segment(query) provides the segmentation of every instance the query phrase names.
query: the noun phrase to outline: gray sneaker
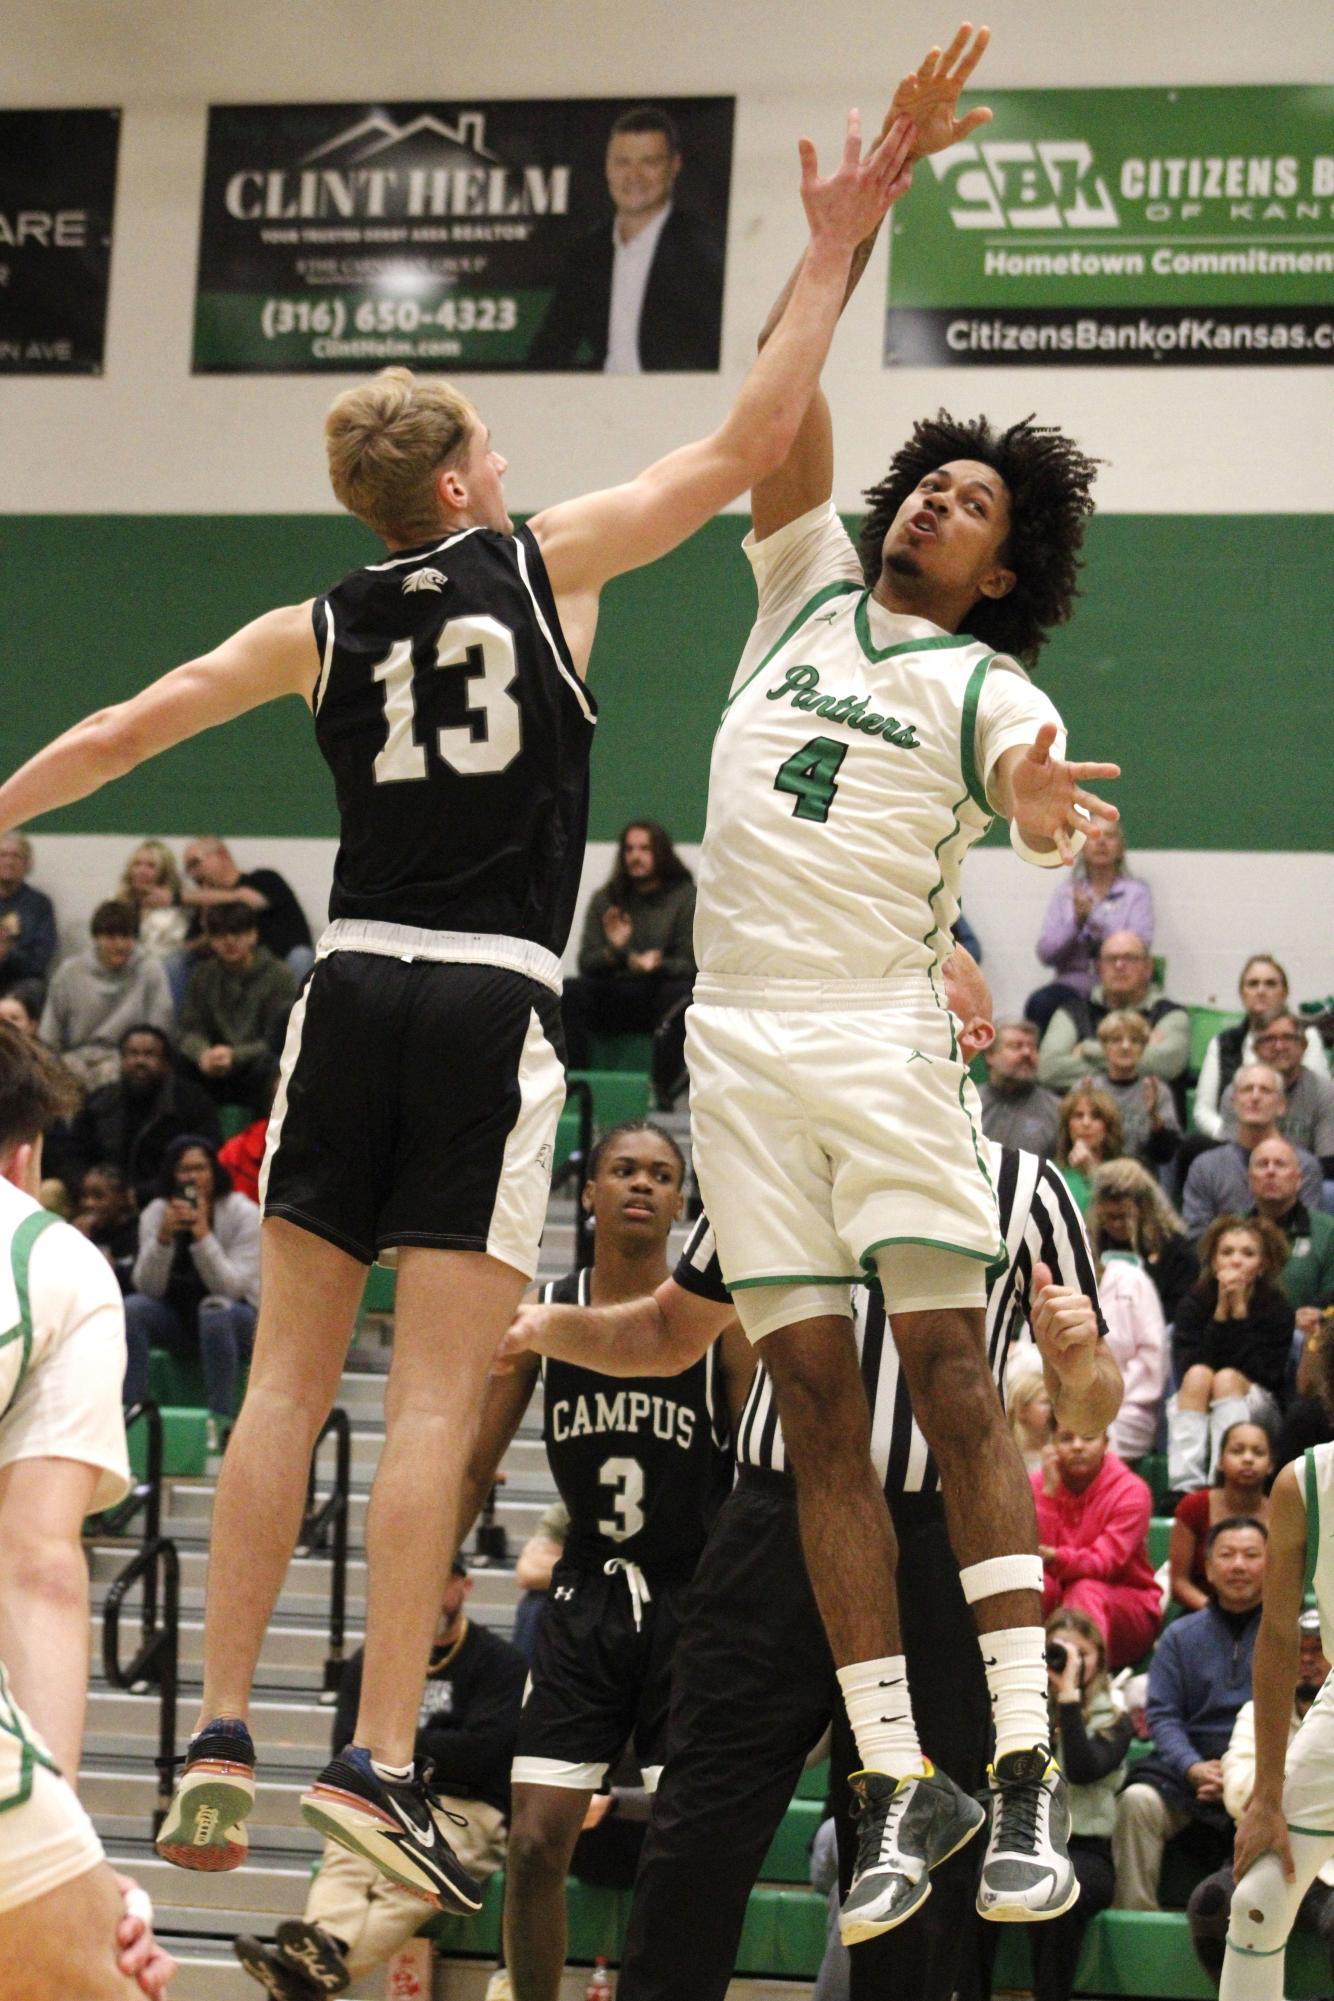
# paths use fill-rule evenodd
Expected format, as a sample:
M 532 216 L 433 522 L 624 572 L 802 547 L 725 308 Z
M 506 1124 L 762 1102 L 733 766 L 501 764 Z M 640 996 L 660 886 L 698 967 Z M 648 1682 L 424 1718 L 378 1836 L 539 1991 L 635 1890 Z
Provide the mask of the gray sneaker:
M 1071 1824 L 1065 1783 L 1046 1744 L 1006 1755 L 991 1769 L 992 1823 L 977 1894 L 977 1912 L 990 1922 L 1037 1922 L 1061 1916 L 1076 1903 L 1080 1887 L 1067 1851 Z
M 858 1854 L 852 1882 L 841 1907 L 839 1928 L 843 1944 L 850 1946 L 890 1930 L 908 1919 L 930 1895 L 929 1871 L 965 1845 L 985 1823 L 985 1809 L 944 1774 L 928 1765 L 926 1771 L 895 1781 L 891 1776 L 870 1770 L 853 1775 L 850 1782 L 858 1801 Z

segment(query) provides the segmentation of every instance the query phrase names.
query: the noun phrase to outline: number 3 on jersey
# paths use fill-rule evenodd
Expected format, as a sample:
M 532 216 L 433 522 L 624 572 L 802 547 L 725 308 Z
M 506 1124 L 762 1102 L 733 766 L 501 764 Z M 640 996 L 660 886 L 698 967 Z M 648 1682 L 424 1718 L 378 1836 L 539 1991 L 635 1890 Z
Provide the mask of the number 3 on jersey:
M 612 1494 L 610 1516 L 600 1519 L 597 1525 L 599 1533 L 614 1540 L 627 1540 L 643 1530 L 645 1519 L 642 1506 L 645 1485 L 643 1468 L 637 1460 L 627 1457 L 613 1457 L 605 1460 L 599 1470 L 597 1486 L 609 1488 Z
M 481 716 L 481 733 L 476 738 L 470 724 L 436 730 L 437 753 L 460 776 L 502 772 L 521 751 L 521 710 L 510 690 L 518 669 L 511 630 L 489 615 L 477 615 L 448 622 L 437 637 L 431 666 L 438 670 L 463 667 L 470 683 L 480 676 L 481 690 L 469 689 L 470 712 Z M 373 761 L 376 783 L 424 780 L 428 775 L 428 749 L 416 740 L 414 640 L 398 641 L 374 670 L 374 678 L 385 685 L 386 741 Z
M 847 752 L 847 745 L 826 737 L 816 737 L 785 761 L 778 771 L 774 783 L 774 790 L 797 795 L 792 817 L 823 823 L 828 820 L 830 808 L 837 793 L 836 777 Z

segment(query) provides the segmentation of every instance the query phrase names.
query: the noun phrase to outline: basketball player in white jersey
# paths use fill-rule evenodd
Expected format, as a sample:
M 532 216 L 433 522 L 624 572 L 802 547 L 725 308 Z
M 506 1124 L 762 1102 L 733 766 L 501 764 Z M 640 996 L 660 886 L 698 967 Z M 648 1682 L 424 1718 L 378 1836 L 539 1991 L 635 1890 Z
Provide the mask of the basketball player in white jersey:
M 0 788 L 0 829 L 86 796 L 172 745 L 277 697 L 300 696 L 334 777 L 342 831 L 330 925 L 292 1019 L 266 1157 L 262 1298 L 249 1389 L 221 1473 L 211 1541 L 202 1708 L 158 1849 L 179 1866 L 220 1871 L 243 1862 L 257 1754 L 247 1725 L 254 1670 L 301 1520 L 310 1450 L 333 1400 L 369 1262 L 387 1248 L 399 1251 L 394 1356 L 386 1397 L 386 1440 L 369 1512 L 365 1671 L 355 1740 L 302 1798 L 303 1817 L 439 1907 L 476 1909 L 482 1892 L 457 1862 L 413 1752 L 420 1693 L 457 1532 L 458 1495 L 489 1363 L 535 1267 L 562 1099 L 558 976 L 584 849 L 593 705 L 583 686 L 605 583 L 666 553 L 785 458 L 820 375 L 859 242 L 907 187 L 911 126 L 904 120 L 863 161 L 855 112 L 838 171 L 822 180 L 810 142 L 800 147 L 809 243 L 783 319 L 716 432 L 664 458 L 624 485 L 546 508 L 515 532 L 503 498 L 505 464 L 476 410 L 453 389 L 396 370 L 335 402 L 327 432 L 337 497 L 386 540 L 391 553 L 315 600 L 271 612 L 134 697 L 73 727 Z
M 109 1868 L 96 1832 L 62 1772 L 74 1779 L 79 1769 L 88 1673 L 89 1591 L 80 1531 L 86 1514 L 121 1500 L 130 1483 L 120 1391 L 125 1368 L 124 1320 L 119 1289 L 111 1267 L 88 1240 L 37 1202 L 44 1128 L 72 1108 L 69 1082 L 42 1048 L 0 1022 L 0 1990 L 8 2001 L 50 2001 L 62 1995 L 85 2001 L 128 2001 L 135 1991 L 161 1995 L 175 1965 L 152 1938 L 145 1895 Z
M 1301 1901 L 1321 1868 L 1334 1854 L 1334 1677 L 1328 1677 L 1289 1745 L 1289 1728 L 1299 1667 L 1298 1620 L 1306 1590 L 1314 1586 L 1326 1659 L 1334 1639 L 1334 1443 L 1314 1446 L 1281 1470 L 1272 1489 L 1262 1619 L 1252 1661 L 1257 1771 L 1252 1796 L 1238 1824 L 1234 1855 L 1235 1884 L 1220 1991 L 1221 2001 L 1280 2001 L 1284 1993 L 1285 1950 Z M 1315 1387 L 1327 1411 L 1334 1417 L 1334 1343 L 1327 1337 L 1311 1350 Z
M 1069 1818 L 1048 1740 L 1040 1566 L 1031 1492 L 987 1365 L 983 1336 L 986 1269 L 1000 1251 L 997 1207 L 981 1148 L 980 1112 L 941 983 L 965 853 L 999 814 L 1023 858 L 1047 867 L 1073 859 L 1087 815 L 1113 820 L 1116 810 L 1082 788 L 1116 766 L 1065 763 L 1062 719 L 1024 670 L 1070 609 L 1094 466 L 1064 437 L 1024 422 L 998 434 L 985 423 L 920 422 L 873 493 L 859 555 L 833 509 L 830 411 L 818 391 L 787 461 L 753 490 L 753 528 L 745 544 L 758 587 L 758 613 L 714 742 L 696 921 L 697 979 L 687 1038 L 696 1165 L 729 1290 L 771 1376 L 799 1497 L 803 1543 L 858 1746 L 862 1834 L 841 1928 L 849 1944 L 899 1924 L 919 1899 L 922 1874 L 974 1836 L 983 1820 L 976 1804 L 922 1756 L 909 1696 L 896 1603 L 893 1527 L 868 1449 L 868 1415 L 848 1319 L 848 1286 L 871 1269 L 879 1276 L 916 1415 L 939 1467 L 951 1539 L 979 1629 L 997 1729 L 991 1829 L 977 1896 L 981 1915 L 996 1921 L 1055 1918 L 1079 1895 L 1064 1843 Z M 934 49 L 890 109 L 913 116 L 919 153 L 956 142 L 970 122 L 955 119 L 958 94 L 985 42 L 962 30 L 943 57 Z

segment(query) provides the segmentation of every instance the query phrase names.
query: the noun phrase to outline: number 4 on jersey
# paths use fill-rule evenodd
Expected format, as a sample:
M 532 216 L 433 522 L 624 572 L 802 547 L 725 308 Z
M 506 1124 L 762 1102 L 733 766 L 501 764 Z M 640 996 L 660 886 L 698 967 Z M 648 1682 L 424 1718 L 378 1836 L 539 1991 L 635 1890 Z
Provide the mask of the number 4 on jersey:
M 826 737 L 818 737 L 811 740 L 780 767 L 774 782 L 774 790 L 797 795 L 792 816 L 810 821 L 825 823 L 837 792 L 836 778 L 847 751 L 847 745 Z

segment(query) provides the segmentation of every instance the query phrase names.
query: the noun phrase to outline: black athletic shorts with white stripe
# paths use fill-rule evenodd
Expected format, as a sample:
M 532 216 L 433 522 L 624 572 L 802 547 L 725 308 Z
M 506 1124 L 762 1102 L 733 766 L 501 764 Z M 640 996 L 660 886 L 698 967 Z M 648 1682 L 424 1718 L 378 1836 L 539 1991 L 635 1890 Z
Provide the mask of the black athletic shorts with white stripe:
M 390 925 L 366 926 L 376 950 L 326 949 L 330 938 L 349 929 L 346 919 L 322 939 L 320 957 L 291 1015 L 259 1191 L 264 1213 L 294 1222 L 368 1263 L 387 1247 L 416 1246 L 486 1253 L 532 1277 L 549 1195 L 556 1128 L 565 1097 L 559 998 L 548 983 L 505 964 L 444 962 L 438 956 L 441 935 Z
M 563 1562 L 556 1567 L 537 1637 L 530 1678 L 521 1715 L 511 1776 L 514 1782 L 596 1792 L 628 1743 L 632 1745 L 648 1790 L 655 1790 L 665 1753 L 672 1661 L 690 1577 L 655 1575 L 650 1581 L 631 1564 L 602 1570 Z

